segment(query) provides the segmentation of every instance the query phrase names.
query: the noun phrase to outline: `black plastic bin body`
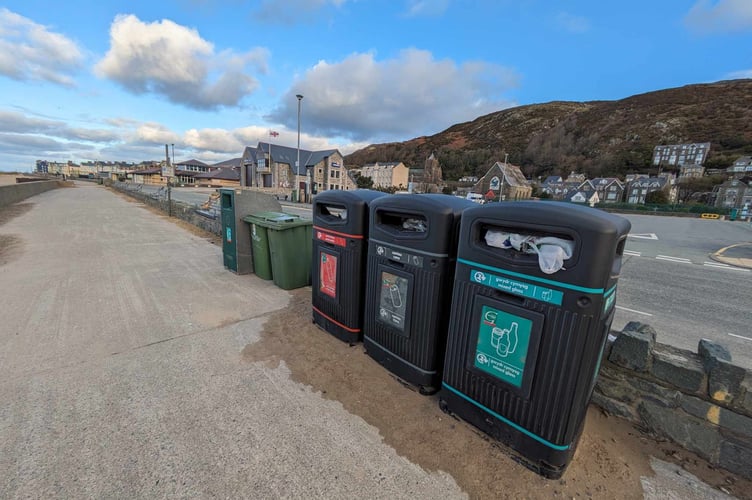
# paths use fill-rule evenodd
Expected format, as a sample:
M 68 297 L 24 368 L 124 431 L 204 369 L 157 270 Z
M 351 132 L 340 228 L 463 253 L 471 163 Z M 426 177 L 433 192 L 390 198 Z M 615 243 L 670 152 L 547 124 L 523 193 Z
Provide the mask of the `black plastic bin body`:
M 615 309 L 614 304 L 624 245 L 631 226 L 626 219 L 594 209 L 554 202 L 511 202 L 483 206 L 466 211 L 462 221 L 440 401 L 441 408 L 471 423 L 516 451 L 528 467 L 549 478 L 560 478 L 573 455 L 580 435 Z M 574 241 L 572 257 L 564 261 L 564 269 L 546 275 L 540 269 L 537 256 L 488 246 L 485 237 L 488 231 L 554 236 Z
M 369 203 L 387 194 L 382 192 L 364 189 L 351 191 L 333 190 L 324 191 L 314 198 L 313 207 L 312 306 L 314 324 L 345 342 L 354 343 L 362 339 L 366 259 L 369 216 Z
M 470 201 L 446 195 L 429 194 L 425 195 L 396 195 L 375 200 L 371 205 L 368 252 L 366 296 L 363 343 L 368 354 L 397 376 L 427 393 L 435 392 L 440 384 L 450 305 L 460 219 L 463 210 L 476 205 Z

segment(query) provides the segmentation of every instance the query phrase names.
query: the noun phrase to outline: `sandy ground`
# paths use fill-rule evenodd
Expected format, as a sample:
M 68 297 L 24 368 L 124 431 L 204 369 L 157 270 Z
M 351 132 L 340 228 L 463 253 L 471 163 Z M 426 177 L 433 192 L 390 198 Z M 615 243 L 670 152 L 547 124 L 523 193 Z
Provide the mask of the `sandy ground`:
M 243 353 L 249 361 L 264 361 L 273 367 L 283 360 L 295 380 L 310 385 L 326 397 L 341 402 L 345 408 L 379 429 L 386 442 L 411 461 L 430 471 L 447 471 L 472 498 L 643 498 L 645 494 L 640 478 L 654 476 L 651 457 L 678 464 L 713 487 L 741 498 L 752 498 L 751 482 L 715 468 L 695 455 L 667 442 L 659 442 L 644 435 L 624 420 L 606 415 L 595 406 L 589 410 L 584 431 L 573 460 L 561 480 L 546 480 L 529 471 L 510 458 L 505 448 L 492 441 L 472 427 L 441 412 L 436 396 L 423 396 L 398 381 L 367 355 L 361 345 L 351 347 L 319 329 L 311 323 L 310 296 L 312 290 L 308 287 L 294 291 L 290 307 L 273 314 L 266 324 L 261 341 L 248 346 Z
M 242 353 L 244 362 L 249 364 L 262 363 L 272 369 L 284 364 L 294 381 L 307 385 L 326 399 L 340 402 L 346 410 L 378 429 L 385 443 L 395 449 L 398 454 L 429 472 L 439 471 L 448 472 L 471 498 L 667 498 L 658 485 L 645 483 L 661 468 L 665 474 L 691 484 L 692 474 L 715 489 L 709 493 L 679 496 L 675 498 L 701 498 L 725 492 L 740 498 L 752 498 L 752 482 L 715 468 L 696 456 L 668 442 L 659 442 L 644 435 L 627 422 L 607 415 L 593 406 L 589 411 L 584 432 L 573 461 L 561 480 L 546 480 L 529 471 L 509 457 L 506 449 L 465 423 L 448 416 L 439 410 L 436 396 L 423 396 L 401 383 L 365 354 L 361 345 L 349 346 L 311 324 L 310 286 L 292 292 L 289 306 L 268 316 L 259 341 L 247 345 Z M 0 265 L 9 264 L 24 251 L 23 242 L 0 230 Z M 0 226 L 34 207 L 31 201 L 0 209 Z M 186 224 L 184 228 L 200 235 L 200 230 Z M 216 239 L 205 234 L 208 244 L 217 244 Z

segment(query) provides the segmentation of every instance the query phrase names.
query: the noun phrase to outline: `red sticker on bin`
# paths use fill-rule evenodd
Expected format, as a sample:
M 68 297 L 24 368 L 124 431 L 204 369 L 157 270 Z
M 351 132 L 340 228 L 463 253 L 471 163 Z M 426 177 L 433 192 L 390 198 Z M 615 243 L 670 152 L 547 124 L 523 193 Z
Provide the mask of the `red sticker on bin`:
M 319 240 L 339 246 L 344 247 L 346 246 L 346 239 L 341 237 L 326 233 L 322 231 L 316 231 L 316 238 Z

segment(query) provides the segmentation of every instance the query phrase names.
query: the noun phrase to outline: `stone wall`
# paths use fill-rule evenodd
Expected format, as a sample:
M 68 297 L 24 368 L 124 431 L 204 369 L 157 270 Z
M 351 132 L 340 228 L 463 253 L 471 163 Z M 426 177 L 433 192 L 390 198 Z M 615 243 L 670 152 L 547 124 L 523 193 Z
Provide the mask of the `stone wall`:
M 592 402 L 608 412 L 631 421 L 650 434 L 673 441 L 718 466 L 752 480 L 752 372 L 733 364 L 729 352 L 722 346 L 707 340 L 701 340 L 696 353 L 657 343 L 655 330 L 647 324 L 631 322 L 608 344 L 593 396 Z
M 19 202 L 25 199 L 49 190 L 54 189 L 63 185 L 62 181 L 38 181 L 36 182 L 26 182 L 8 185 L 0 186 L 0 208 Z

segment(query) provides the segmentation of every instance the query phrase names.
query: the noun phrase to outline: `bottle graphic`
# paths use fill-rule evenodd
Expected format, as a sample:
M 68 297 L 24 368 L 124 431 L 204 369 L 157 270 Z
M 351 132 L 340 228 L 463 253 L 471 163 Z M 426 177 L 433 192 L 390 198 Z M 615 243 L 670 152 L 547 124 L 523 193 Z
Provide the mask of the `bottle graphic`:
M 398 309 L 402 307 L 402 299 L 399 288 L 396 284 L 389 285 L 390 296 L 393 306 Z
M 491 333 L 491 343 L 500 357 L 506 357 L 515 352 L 518 342 L 518 322 L 513 322 L 508 329 L 503 329 L 498 327 L 494 327 Z

